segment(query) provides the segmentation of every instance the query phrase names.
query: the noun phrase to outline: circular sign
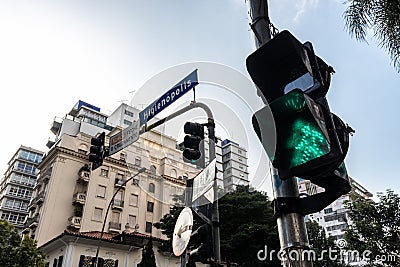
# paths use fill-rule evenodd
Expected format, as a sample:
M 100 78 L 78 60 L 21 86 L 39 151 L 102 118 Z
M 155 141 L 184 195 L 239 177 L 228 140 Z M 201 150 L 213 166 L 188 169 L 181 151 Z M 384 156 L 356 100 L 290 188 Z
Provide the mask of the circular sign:
M 180 256 L 185 250 L 189 242 L 191 236 L 193 225 L 193 216 L 192 212 L 190 208 L 186 207 L 181 212 L 176 222 L 173 234 L 172 246 L 175 256 Z

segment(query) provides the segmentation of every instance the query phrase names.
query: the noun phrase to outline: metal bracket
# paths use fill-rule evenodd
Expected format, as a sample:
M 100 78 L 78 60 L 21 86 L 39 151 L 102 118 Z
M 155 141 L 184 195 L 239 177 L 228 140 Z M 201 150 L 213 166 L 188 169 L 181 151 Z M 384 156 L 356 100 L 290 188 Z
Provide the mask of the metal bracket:
M 283 214 L 294 213 L 298 213 L 304 216 L 310 214 L 321 211 L 322 209 L 326 207 L 342 195 L 341 193 L 336 190 L 327 190 L 323 192 L 301 198 L 297 197 L 278 197 L 272 201 L 271 205 L 274 210 L 274 219 L 278 218 Z

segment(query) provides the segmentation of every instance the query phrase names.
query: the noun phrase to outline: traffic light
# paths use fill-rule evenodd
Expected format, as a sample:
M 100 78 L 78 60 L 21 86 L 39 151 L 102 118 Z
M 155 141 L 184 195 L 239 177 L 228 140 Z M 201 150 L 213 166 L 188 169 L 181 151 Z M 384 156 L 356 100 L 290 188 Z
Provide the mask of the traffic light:
M 281 179 L 286 179 L 293 176 L 314 175 L 319 175 L 323 172 L 328 171 L 327 167 L 335 163 L 339 164 L 342 159 L 341 151 L 338 147 L 336 137 L 330 128 L 329 116 L 323 111 L 324 107 L 309 97 L 299 89 L 295 89 L 283 96 L 272 102 L 269 107 L 272 113 L 275 122 L 276 138 L 276 142 L 275 151 L 266 151 L 274 167 L 278 169 L 279 175 Z M 257 121 L 253 119 L 253 124 L 257 129 Z
M 204 126 L 198 123 L 186 122 L 184 126 L 184 133 L 187 134 L 184 138 L 184 144 L 185 150 L 184 148 L 183 154 L 184 160 L 188 161 L 192 163 L 200 159 L 202 155 L 201 142 L 204 138 Z
M 329 106 L 325 97 L 330 85 L 333 69 L 314 53 L 313 47 L 310 42 L 302 43 L 298 40 L 288 31 L 282 31 L 258 49 L 247 58 L 246 63 L 248 71 L 253 81 L 259 89 L 258 94 L 264 97 L 268 105 L 253 115 L 253 127 L 261 141 L 273 165 L 277 169 L 281 179 L 286 179 L 294 176 L 303 177 L 316 177 L 332 174 L 343 161 L 348 149 L 348 141 L 349 127 L 344 125 L 340 118 L 330 112 Z M 269 133 L 275 132 L 275 136 Z M 268 112 L 273 115 L 268 116 Z
M 108 151 L 106 147 L 105 149 L 105 132 L 103 132 L 96 137 L 91 138 L 91 145 L 90 149 L 89 160 L 92 164 L 92 171 L 96 169 L 102 165 L 103 163 L 104 157 L 108 156 Z
M 198 235 L 198 240 L 200 243 L 199 247 L 195 249 L 190 251 L 189 258 L 189 262 L 200 262 L 205 264 L 210 263 L 212 255 L 212 239 L 211 226 L 208 224 L 203 224 L 191 235 Z

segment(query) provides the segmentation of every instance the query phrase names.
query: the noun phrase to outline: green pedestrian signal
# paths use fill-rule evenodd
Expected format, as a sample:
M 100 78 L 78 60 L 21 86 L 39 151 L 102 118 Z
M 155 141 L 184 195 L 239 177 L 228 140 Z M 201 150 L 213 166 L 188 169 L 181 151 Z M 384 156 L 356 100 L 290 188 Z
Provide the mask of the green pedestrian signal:
M 329 165 L 339 160 L 341 153 L 332 143 L 327 124 L 328 117 L 325 116 L 324 107 L 309 97 L 299 89 L 295 89 L 274 101 L 269 106 L 273 116 L 275 124 L 277 137 L 275 151 L 266 151 L 274 167 L 278 169 L 281 180 L 295 175 L 301 177 L 301 174 L 308 174 L 314 171 L 320 172 L 322 167 Z

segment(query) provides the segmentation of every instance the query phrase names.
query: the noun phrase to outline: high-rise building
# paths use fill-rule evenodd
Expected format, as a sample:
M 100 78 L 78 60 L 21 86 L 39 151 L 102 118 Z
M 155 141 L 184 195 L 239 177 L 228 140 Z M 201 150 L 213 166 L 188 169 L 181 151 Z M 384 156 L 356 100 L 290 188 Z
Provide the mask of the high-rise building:
M 347 211 L 345 207 L 345 202 L 350 199 L 350 195 L 348 194 L 342 196 L 333 202 L 328 206 L 321 211 L 316 213 L 311 214 L 306 216 L 306 219 L 315 221 L 326 230 L 327 235 L 332 236 L 336 240 L 343 239 L 344 235 L 345 229 L 351 222 L 348 216 Z M 311 195 L 325 191 L 324 189 L 313 184 L 309 181 L 300 179 L 298 185 L 300 194 Z M 367 199 L 371 198 L 373 195 L 364 187 L 358 182 L 354 179 L 350 177 L 350 181 L 353 192 Z
M 8 167 L 0 183 L 0 218 L 8 220 L 12 224 L 19 230 L 23 229 L 24 222 L 28 214 L 28 205 L 31 199 L 34 186 L 35 185 L 38 172 L 37 167 L 41 161 L 44 153 L 41 151 L 25 146 L 20 146 L 19 148 L 8 163 Z
M 223 140 L 217 136 L 217 141 L 215 145 L 216 162 L 216 166 L 218 170 L 217 177 L 217 185 L 225 190 L 225 192 L 229 192 L 234 191 L 237 185 L 249 186 L 247 158 L 247 152 L 246 148 L 242 147 L 237 143 L 228 139 Z M 209 142 L 207 133 L 204 135 L 206 136 L 204 144 L 205 160 L 206 164 L 210 162 L 209 157 Z M 184 148 L 183 142 L 177 146 L 179 149 L 183 150 Z
M 55 141 L 38 167 L 40 171 L 32 201 L 29 207 L 29 217 L 25 225 L 25 231 L 31 234 L 45 250 L 51 263 L 63 261 L 70 266 L 77 266 L 86 259 L 94 257 L 97 243 L 92 240 L 98 238 L 105 219 L 105 243 L 100 252 L 100 257 L 114 262 L 119 261 L 121 265 L 140 260 L 140 247 L 145 243 L 141 242 L 125 243 L 118 238 L 125 233 L 131 233 L 130 239 L 148 239 L 151 235 L 156 241 L 164 238 L 160 231 L 153 227 L 153 223 L 158 222 L 176 202 L 174 197 L 184 194 L 185 177 L 193 178 L 199 171 L 195 166 L 183 162 L 181 151 L 176 148 L 176 139 L 156 131 L 151 131 L 140 135 L 140 139 L 128 147 L 106 158 L 102 166 L 92 172 L 88 159 L 91 138 L 102 131 L 106 132 L 106 146 L 109 141 L 109 137 L 114 135 L 130 124 L 126 121 L 133 121 L 138 112 L 123 103 L 110 117 L 102 113 L 96 106 L 81 101 L 59 122 L 53 124 L 51 129 L 56 135 Z M 143 166 L 147 169 L 124 186 L 125 181 L 136 174 Z M 79 242 L 74 243 L 61 241 L 79 238 Z M 156 256 L 160 261 L 163 256 L 156 252 Z M 110 123 L 117 127 L 110 127 L 108 120 L 111 116 Z M 110 202 L 115 193 L 114 201 Z
M 223 177 L 224 187 L 226 191 L 233 191 L 237 185 L 249 185 L 248 173 L 247 156 L 247 150 L 231 140 L 226 139 L 221 142 L 222 159 L 223 169 Z

